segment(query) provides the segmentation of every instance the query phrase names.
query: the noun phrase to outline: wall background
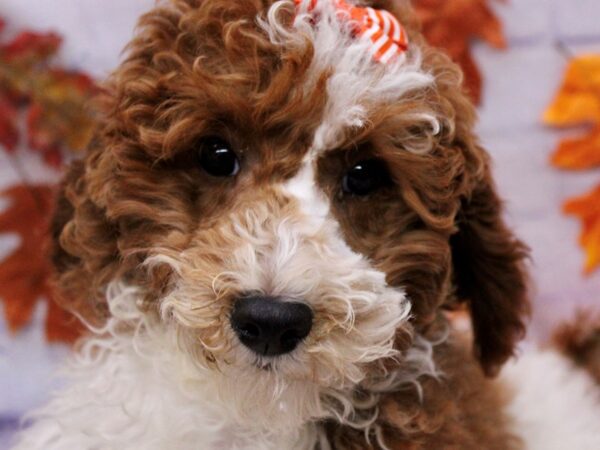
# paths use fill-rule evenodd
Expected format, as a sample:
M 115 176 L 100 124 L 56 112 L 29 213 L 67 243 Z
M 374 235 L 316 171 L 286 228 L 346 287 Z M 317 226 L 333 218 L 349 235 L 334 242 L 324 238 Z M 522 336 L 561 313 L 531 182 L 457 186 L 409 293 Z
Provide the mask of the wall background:
M 498 3 L 495 7 L 504 24 L 510 48 L 502 52 L 480 45 L 475 47 L 475 56 L 483 71 L 485 86 L 479 129 L 484 144 L 495 160 L 495 171 L 500 190 L 507 203 L 509 221 L 532 249 L 535 310 L 529 336 L 530 341 L 543 340 L 557 323 L 571 316 L 578 306 L 600 304 L 600 272 L 589 278 L 582 278 L 583 255 L 577 245 L 579 222 L 560 214 L 560 204 L 567 198 L 590 190 L 600 180 L 599 172 L 574 173 L 560 172 L 549 166 L 548 157 L 563 133 L 576 133 L 576 130 L 561 132 L 544 128 L 540 123 L 541 114 L 558 88 L 567 60 L 555 45 L 560 41 L 575 55 L 591 52 L 600 53 L 600 0 L 513 0 L 507 4 Z M 1 0 L 0 13 L 9 23 L 8 33 L 23 28 L 58 31 L 65 39 L 61 59 L 66 67 L 80 68 L 101 79 L 118 63 L 120 51 L 131 35 L 137 16 L 153 5 L 153 0 Z M 0 314 L 0 449 L 7 447 L 9 437 L 21 414 L 43 400 L 54 383 L 49 374 L 68 351 L 59 345 L 48 346 L 44 341 L 41 326 L 45 311 L 40 306 L 33 324 L 17 336 L 9 336 Z M 20 152 L 19 155 L 36 181 L 55 180 L 57 176 L 41 164 L 33 154 Z M 2 152 L 0 151 L 0 190 L 18 181 Z M 0 257 L 10 252 L 18 243 L 16 236 L 0 236 Z

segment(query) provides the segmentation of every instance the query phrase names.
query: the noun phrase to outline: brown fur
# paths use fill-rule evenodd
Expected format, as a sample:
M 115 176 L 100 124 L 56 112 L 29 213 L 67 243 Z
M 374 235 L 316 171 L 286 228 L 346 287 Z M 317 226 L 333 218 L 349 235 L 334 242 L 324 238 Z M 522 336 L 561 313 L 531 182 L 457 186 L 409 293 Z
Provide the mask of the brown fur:
M 380 403 L 382 413 L 380 419 L 386 443 L 391 450 L 516 450 L 523 448 L 521 441 L 509 433 L 510 421 L 502 411 L 508 396 L 494 381 L 485 378 L 470 356 L 464 350 L 465 346 L 460 337 L 454 336 L 446 343 L 436 349 L 435 360 L 445 374 L 440 380 L 429 378 L 422 383 L 423 392 L 421 401 L 415 389 L 409 388 L 385 396 Z M 365 449 L 364 438 L 360 432 L 337 428 L 333 424 L 330 428 L 331 437 L 336 449 Z
M 600 385 L 600 315 L 582 311 L 578 313 L 574 320 L 561 326 L 556 332 L 553 340 L 555 345 L 578 366 L 587 370 L 595 379 Z
M 326 73 L 322 73 L 315 89 L 306 96 L 294 89 L 306 76 L 313 48 L 280 50 L 255 26 L 255 17 L 273 2 L 254 0 L 175 0 L 142 17 L 137 37 L 130 44 L 128 57 L 107 83 L 106 95 L 101 101 L 103 116 L 96 139 L 82 162 L 73 165 L 65 179 L 54 225 L 56 242 L 54 258 L 63 303 L 93 323 L 100 323 L 107 315 L 103 289 L 109 281 L 120 277 L 147 290 L 147 308 L 154 308 L 157 297 L 169 287 L 169 270 L 149 272 L 139 264 L 157 249 L 183 250 L 193 237 L 233 211 L 245 208 L 241 193 L 255 189 L 260 200 L 260 187 L 291 177 L 296 172 L 324 109 Z M 319 182 L 331 202 L 348 244 L 386 273 L 389 285 L 403 286 L 413 304 L 415 328 L 425 336 L 443 320 L 440 311 L 466 302 L 470 309 L 475 333 L 475 353 L 486 374 L 494 374 L 512 353 L 514 345 L 524 332 L 523 317 L 528 311 L 523 260 L 527 252 L 502 221 L 502 206 L 493 184 L 489 159 L 473 132 L 475 111 L 461 89 L 461 73 L 445 55 L 423 43 L 404 2 L 375 2 L 396 13 L 409 28 L 412 42 L 423 48 L 424 68 L 434 74 L 437 86 L 413 96 L 410 101 L 380 109 L 365 127 L 349 134 L 343 147 L 326 153 L 319 162 Z M 393 449 L 513 449 L 500 410 L 501 396 L 454 340 L 437 349 L 436 357 L 449 378 L 424 383 L 429 402 L 421 406 L 412 393 L 391 393 L 383 400 L 381 421 Z M 242 172 L 249 172 L 235 180 L 209 180 L 193 164 L 191 149 L 202 135 L 222 134 L 243 151 Z M 369 153 L 385 160 L 396 183 L 366 200 L 341 196 L 338 182 L 349 166 Z M 433 112 L 444 119 L 442 134 L 433 137 L 403 116 L 406 111 Z M 339 448 L 365 448 L 364 437 L 330 425 Z M 401 150 L 402 145 L 433 138 L 434 151 L 422 155 Z

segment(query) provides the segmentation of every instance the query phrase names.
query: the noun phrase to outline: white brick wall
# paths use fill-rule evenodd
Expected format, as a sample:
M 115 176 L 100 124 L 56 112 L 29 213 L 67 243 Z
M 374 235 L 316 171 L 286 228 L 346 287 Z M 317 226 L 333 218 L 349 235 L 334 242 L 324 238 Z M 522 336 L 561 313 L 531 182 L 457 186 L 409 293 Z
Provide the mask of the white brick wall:
M 510 48 L 503 53 L 478 44 L 474 52 L 485 77 L 485 89 L 479 128 L 484 143 L 494 157 L 498 184 L 507 202 L 509 221 L 532 248 L 533 263 L 535 310 L 531 336 L 544 337 L 552 326 L 580 305 L 598 303 L 600 294 L 600 273 L 586 280 L 580 275 L 584 257 L 576 245 L 579 223 L 560 214 L 560 203 L 567 197 L 582 193 L 600 181 L 600 173 L 561 173 L 549 166 L 548 157 L 562 133 L 544 128 L 540 123 L 540 116 L 559 85 L 566 62 L 563 55 L 556 50 L 555 42 L 560 40 L 575 54 L 600 51 L 600 0 L 512 0 L 508 5 L 497 4 L 496 8 L 504 23 Z M 67 66 L 80 67 L 101 78 L 117 64 L 120 49 L 129 38 L 137 15 L 153 4 L 154 0 L 1 0 L 0 14 L 10 19 L 12 28 L 55 29 L 65 36 L 65 46 L 61 58 Z M 11 395 L 0 393 L 0 449 L 2 445 L 1 421 L 3 416 L 14 414 L 39 400 L 47 388 L 47 372 L 56 359 L 46 351 L 36 326 L 14 339 L 8 336 L 0 319 L 0 385 Z M 56 175 L 46 171 L 35 157 L 23 153 L 23 158 L 34 179 L 53 180 Z M 17 179 L 0 152 L 0 189 Z M 14 238 L 0 238 L 0 254 L 14 244 Z M 38 355 L 34 358 L 24 358 L 23 355 Z M 27 374 L 26 383 L 20 374 Z
M 559 131 L 546 128 L 541 123 L 540 117 L 559 87 L 567 61 L 564 54 L 557 47 L 557 42 L 562 42 L 572 54 L 578 55 L 590 52 L 600 53 L 600 0 L 513 0 L 505 5 L 497 4 L 496 8 L 505 25 L 509 46 L 507 51 L 499 52 L 477 44 L 475 52 L 485 78 L 484 103 L 480 109 L 481 119 L 479 129 L 485 144 L 494 157 L 498 184 L 507 202 L 509 218 L 519 234 L 532 247 L 535 310 L 531 332 L 533 336 L 545 337 L 556 323 L 571 315 L 576 308 L 586 305 L 598 305 L 600 294 L 600 272 L 588 278 L 581 276 L 584 256 L 576 244 L 581 225 L 574 219 L 560 214 L 560 205 L 568 197 L 584 193 L 600 182 L 599 171 L 569 173 L 559 171 L 549 165 L 548 158 L 562 136 L 582 132 L 578 130 Z

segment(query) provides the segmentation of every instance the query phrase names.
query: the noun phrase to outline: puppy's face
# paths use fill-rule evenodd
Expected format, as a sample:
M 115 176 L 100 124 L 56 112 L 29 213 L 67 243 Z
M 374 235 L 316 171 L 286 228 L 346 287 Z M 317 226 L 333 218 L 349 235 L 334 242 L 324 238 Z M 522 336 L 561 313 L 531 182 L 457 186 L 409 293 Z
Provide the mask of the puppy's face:
M 63 296 L 84 314 L 97 316 L 106 306 L 95 294 L 113 280 L 126 280 L 144 292 L 144 308 L 176 336 L 180 351 L 200 367 L 213 371 L 223 394 L 241 413 L 274 426 L 285 407 L 285 424 L 331 414 L 348 418 L 351 411 L 374 406 L 370 395 L 414 380 L 433 366 L 423 337 L 444 303 L 454 302 L 454 292 L 470 300 L 478 343 L 476 347 L 485 368 L 493 369 L 508 356 L 522 327 L 519 317 L 524 308 L 521 249 L 499 220 L 499 204 L 489 180 L 486 157 L 471 134 L 474 112 L 460 91 L 460 77 L 455 67 L 412 32 L 410 50 L 385 64 L 371 58 L 371 43 L 356 38 L 328 1 L 311 14 L 289 2 L 223 1 L 176 1 L 145 16 L 125 62 L 112 78 L 99 135 L 84 162 L 74 166 L 67 178 L 54 232 L 60 243 L 55 254 Z M 92 277 L 92 289 L 81 282 Z M 409 18 L 396 9 L 402 23 Z

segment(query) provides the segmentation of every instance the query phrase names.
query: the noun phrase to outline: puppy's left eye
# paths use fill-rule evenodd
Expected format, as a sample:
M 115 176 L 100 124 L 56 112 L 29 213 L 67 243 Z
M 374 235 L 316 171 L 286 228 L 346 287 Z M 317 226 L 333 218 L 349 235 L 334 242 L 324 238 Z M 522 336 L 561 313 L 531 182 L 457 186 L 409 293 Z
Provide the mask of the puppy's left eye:
M 198 150 L 199 163 L 205 171 L 211 175 L 219 177 L 230 177 L 236 175 L 239 171 L 240 167 L 239 160 L 236 154 L 231 148 L 230 144 L 218 137 L 210 137 L 201 142 Z
M 342 188 L 345 193 L 360 196 L 365 196 L 389 184 L 391 179 L 385 163 L 377 159 L 372 159 L 359 162 L 347 172 L 342 181 Z

